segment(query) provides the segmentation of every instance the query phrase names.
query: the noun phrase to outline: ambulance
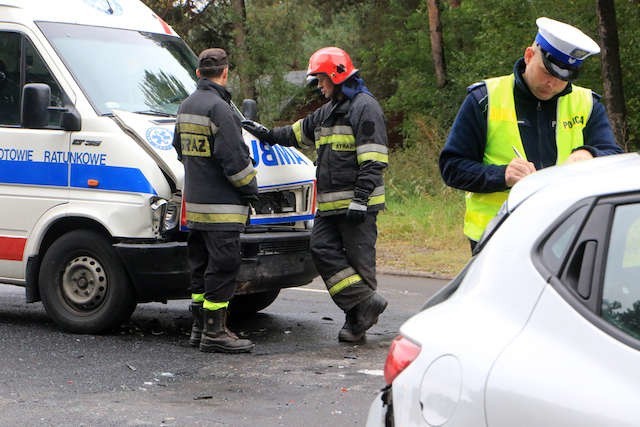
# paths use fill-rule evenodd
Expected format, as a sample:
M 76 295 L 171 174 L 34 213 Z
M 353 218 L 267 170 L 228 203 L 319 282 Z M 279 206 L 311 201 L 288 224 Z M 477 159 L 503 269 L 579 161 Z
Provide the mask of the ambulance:
M 186 228 L 181 215 L 184 172 L 172 144 L 177 106 L 196 88 L 197 57 L 171 27 L 138 0 L 0 0 L 0 282 L 25 287 L 27 303 L 41 301 L 49 317 L 62 329 L 77 333 L 98 333 L 111 330 L 129 318 L 138 303 L 189 297 Z M 282 288 L 308 284 L 317 274 L 309 255 L 309 240 L 315 209 L 315 169 L 312 161 L 293 148 L 266 145 L 247 133 L 243 134 L 258 172 L 259 200 L 254 202 L 246 230 L 241 236 L 243 260 L 231 309 L 237 315 L 255 313 L 272 303 Z

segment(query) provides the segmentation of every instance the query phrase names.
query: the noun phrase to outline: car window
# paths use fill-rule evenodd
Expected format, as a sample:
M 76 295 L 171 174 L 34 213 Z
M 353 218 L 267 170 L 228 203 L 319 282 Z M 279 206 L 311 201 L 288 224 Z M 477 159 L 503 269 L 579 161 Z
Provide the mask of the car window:
M 20 124 L 20 118 L 21 88 L 26 83 L 46 83 L 51 89 L 51 107 L 62 107 L 63 103 L 61 88 L 50 72 L 42 58 L 28 39 L 19 33 L 13 32 L 0 32 L 0 126 L 16 126 Z M 49 115 L 49 126 L 59 127 L 60 111 L 51 111 Z
M 542 262 L 549 271 L 553 274 L 558 274 L 569 249 L 579 229 L 583 222 L 588 210 L 588 206 L 582 206 L 570 215 L 549 235 L 542 248 L 541 254 L 542 256 Z
M 636 338 L 640 339 L 640 204 L 630 204 L 616 207 L 612 225 L 603 284 L 602 307 L 602 317 L 615 326 Z

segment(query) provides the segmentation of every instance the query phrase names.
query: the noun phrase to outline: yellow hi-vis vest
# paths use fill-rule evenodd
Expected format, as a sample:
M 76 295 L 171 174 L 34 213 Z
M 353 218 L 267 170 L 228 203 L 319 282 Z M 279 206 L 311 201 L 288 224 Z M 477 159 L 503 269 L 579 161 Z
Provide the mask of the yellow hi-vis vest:
M 483 164 L 506 165 L 516 156 L 513 150 L 513 146 L 524 156 L 526 156 L 521 139 L 518 127 L 513 92 L 515 77 L 510 75 L 485 80 L 488 93 L 487 140 L 483 160 Z M 593 102 L 591 90 L 573 85 L 571 92 L 558 98 L 557 106 L 556 127 L 557 165 L 565 162 L 573 149 L 583 145 L 583 132 L 592 110 Z M 464 234 L 472 240 L 478 241 L 487 225 L 496 214 L 508 196 L 508 191 L 488 193 L 465 193 L 466 210 L 464 222 Z

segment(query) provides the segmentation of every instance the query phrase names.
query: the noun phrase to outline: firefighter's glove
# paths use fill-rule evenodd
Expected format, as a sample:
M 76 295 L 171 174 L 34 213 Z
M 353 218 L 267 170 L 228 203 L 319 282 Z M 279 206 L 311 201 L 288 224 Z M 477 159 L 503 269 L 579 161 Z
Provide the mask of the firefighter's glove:
M 357 188 L 354 193 L 354 197 L 348 207 L 347 214 L 347 220 L 353 223 L 361 223 L 365 220 L 367 213 L 367 204 L 368 198 L 365 192 L 359 191 Z
M 268 128 L 257 122 L 250 120 L 242 120 L 242 127 L 260 140 L 265 142 L 269 144 L 275 144 L 276 142 L 275 138 L 272 131 Z

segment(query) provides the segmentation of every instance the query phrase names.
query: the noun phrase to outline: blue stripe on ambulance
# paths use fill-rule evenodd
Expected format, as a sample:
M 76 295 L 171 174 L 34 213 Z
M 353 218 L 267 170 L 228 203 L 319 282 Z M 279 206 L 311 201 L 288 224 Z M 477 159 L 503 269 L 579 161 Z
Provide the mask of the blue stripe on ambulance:
M 87 183 L 90 178 L 98 181 L 99 185 L 95 188 L 103 190 L 123 191 L 145 193 L 156 195 L 157 193 L 141 171 L 139 169 L 122 167 L 98 165 L 87 165 L 71 164 L 70 186 L 76 188 L 90 188 Z
M 11 184 L 41 185 L 52 186 L 67 186 L 67 181 L 68 165 L 64 163 L 34 162 L 32 161 L 0 161 L 0 183 Z
M 250 224 L 254 225 L 263 224 L 269 224 L 286 223 L 300 221 L 311 220 L 315 217 L 313 214 L 292 216 L 277 218 L 251 218 Z
M 101 190 L 122 191 L 144 193 L 157 195 L 155 190 L 140 170 L 135 168 L 120 167 L 101 165 L 90 165 L 70 164 L 70 187 L 79 188 L 89 188 Z M 66 187 L 69 164 L 63 163 L 24 161 L 0 161 L 0 184 L 17 184 Z M 98 187 L 89 187 L 88 182 L 89 178 L 98 181 Z

